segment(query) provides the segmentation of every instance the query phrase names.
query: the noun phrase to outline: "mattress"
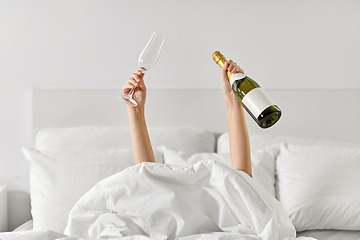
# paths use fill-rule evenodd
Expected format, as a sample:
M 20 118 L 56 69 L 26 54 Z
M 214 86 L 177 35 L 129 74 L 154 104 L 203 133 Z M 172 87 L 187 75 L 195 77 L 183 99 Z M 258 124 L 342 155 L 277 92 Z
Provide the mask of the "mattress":
M 360 238 L 360 231 L 350 231 L 330 230 L 311 230 L 313 231 L 308 231 L 300 232 L 296 235 L 299 237 L 302 236 L 307 237 L 311 237 L 315 238 L 319 240 L 359 240 Z

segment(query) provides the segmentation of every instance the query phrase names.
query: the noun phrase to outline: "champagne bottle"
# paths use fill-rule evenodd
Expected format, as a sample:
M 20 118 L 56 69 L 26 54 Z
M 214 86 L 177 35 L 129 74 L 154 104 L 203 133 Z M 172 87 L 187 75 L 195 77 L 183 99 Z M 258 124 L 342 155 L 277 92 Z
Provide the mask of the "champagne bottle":
M 245 75 L 241 73 L 237 73 L 233 74 L 228 71 L 228 77 L 234 93 L 237 99 L 242 105 L 248 113 L 255 121 L 261 128 L 267 128 L 275 124 L 279 119 L 281 115 L 281 111 L 279 107 L 271 100 L 257 82 Z M 225 57 L 218 51 L 215 51 L 212 56 L 215 62 L 221 67 L 223 67 L 226 61 Z

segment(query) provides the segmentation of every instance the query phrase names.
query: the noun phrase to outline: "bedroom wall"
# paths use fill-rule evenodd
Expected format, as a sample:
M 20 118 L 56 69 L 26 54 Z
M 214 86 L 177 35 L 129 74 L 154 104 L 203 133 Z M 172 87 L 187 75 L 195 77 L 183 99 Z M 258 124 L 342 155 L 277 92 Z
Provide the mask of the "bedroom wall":
M 219 89 L 219 69 L 211 59 L 211 55 L 216 49 L 222 51 L 226 57 L 236 60 L 245 70 L 247 74 L 257 80 L 265 88 L 360 88 L 358 69 L 360 58 L 360 2 L 355 0 L 322 1 L 318 0 L 298 0 L 290 1 L 282 0 L 268 1 L 210 0 L 156 1 L 136 0 L 132 1 L 110 0 L 72 0 L 52 1 L 0 0 L 0 107 L 1 111 L 0 124 L 0 183 L 8 186 L 10 208 L 19 212 L 28 207 L 20 204 L 17 200 L 28 197 L 29 186 L 28 179 L 29 164 L 24 160 L 20 147 L 33 145 L 32 133 L 31 98 L 32 89 L 43 88 L 100 88 L 119 89 L 137 67 L 137 58 L 153 32 L 158 31 L 166 35 L 167 39 L 156 67 L 148 73 L 145 80 L 149 89 Z M 23 216 L 23 219 L 15 219 L 16 213 L 9 218 L 10 229 L 30 215 Z

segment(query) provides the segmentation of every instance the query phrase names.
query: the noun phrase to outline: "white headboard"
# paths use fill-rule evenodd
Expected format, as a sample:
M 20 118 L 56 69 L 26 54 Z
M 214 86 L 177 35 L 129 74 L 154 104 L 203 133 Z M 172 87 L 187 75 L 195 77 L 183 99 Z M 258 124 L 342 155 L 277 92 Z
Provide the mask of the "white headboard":
M 272 135 L 303 137 L 356 143 L 360 143 L 360 127 L 358 122 L 360 118 L 360 89 L 321 90 L 317 89 L 310 90 L 282 89 L 264 89 L 282 110 L 282 116 L 279 122 L 272 127 L 266 130 L 259 128 L 253 120 L 247 114 L 247 122 L 250 133 L 258 133 Z M 97 126 L 129 126 L 126 105 L 118 97 L 120 90 L 90 90 L 38 89 L 33 91 L 33 135 L 43 128 L 52 127 Z M 222 90 L 191 90 L 148 90 L 146 108 L 146 115 L 148 126 L 200 126 L 217 133 L 227 132 L 227 122 L 225 104 L 223 99 Z

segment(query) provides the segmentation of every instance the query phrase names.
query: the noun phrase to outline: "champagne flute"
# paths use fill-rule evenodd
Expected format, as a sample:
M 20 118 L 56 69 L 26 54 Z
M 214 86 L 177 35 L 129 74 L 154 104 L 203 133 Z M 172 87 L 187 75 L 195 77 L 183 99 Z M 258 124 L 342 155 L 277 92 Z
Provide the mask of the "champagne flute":
M 165 39 L 165 36 L 159 33 L 155 32 L 152 36 L 149 41 L 140 55 L 138 62 L 138 65 L 141 72 L 144 73 L 154 66 L 156 63 L 159 56 L 160 52 L 161 49 Z M 124 102 L 131 106 L 137 106 L 138 104 L 133 98 L 133 93 L 135 92 L 135 88 L 133 88 L 129 93 L 128 95 L 121 95 L 122 98 Z

